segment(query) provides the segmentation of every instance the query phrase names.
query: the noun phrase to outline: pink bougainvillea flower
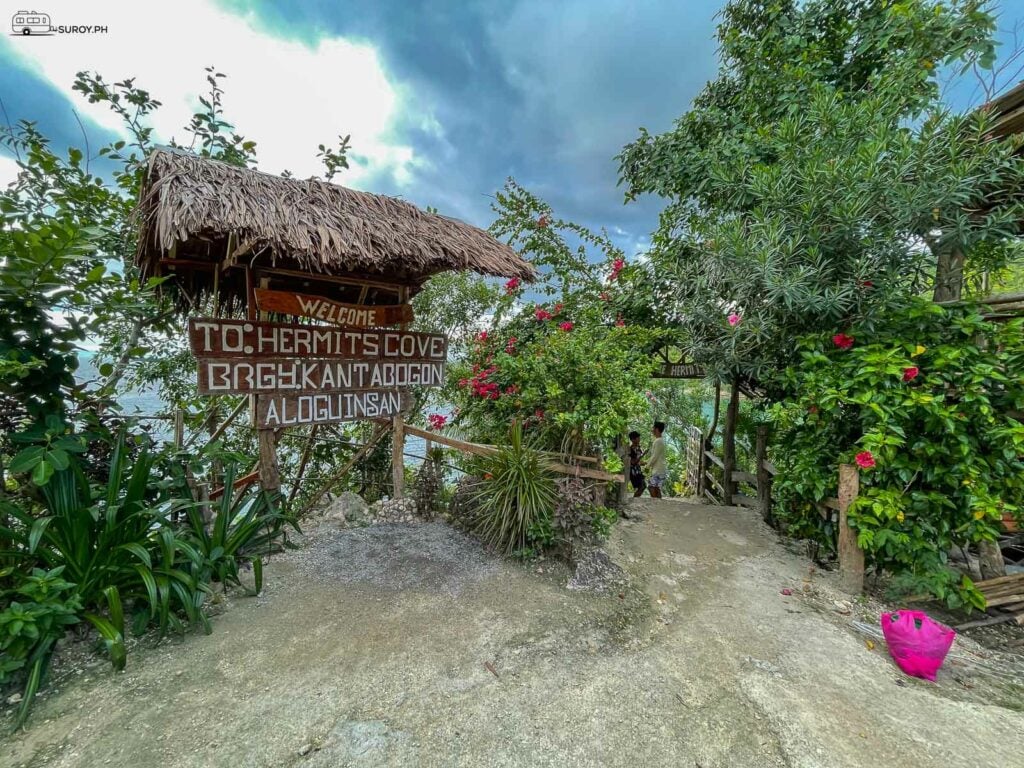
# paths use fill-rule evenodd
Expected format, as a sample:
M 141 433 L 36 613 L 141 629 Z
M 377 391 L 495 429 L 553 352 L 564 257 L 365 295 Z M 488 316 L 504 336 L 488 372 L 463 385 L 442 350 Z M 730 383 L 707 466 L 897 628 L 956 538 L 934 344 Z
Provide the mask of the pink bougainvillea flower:
M 853 346 L 855 338 L 844 333 L 838 333 L 832 337 L 834 345 L 841 349 L 847 349 Z
M 573 323 L 569 321 L 566 321 L 559 324 L 559 328 L 564 332 L 568 332 L 572 331 L 574 327 Z
M 477 335 L 477 340 L 482 342 L 487 340 L 488 336 L 488 335 L 487 331 L 482 331 Z
M 876 464 L 873 454 L 869 451 L 862 451 L 856 455 L 855 460 L 858 466 L 864 469 L 868 469 L 873 468 Z
M 517 337 L 510 337 L 507 342 L 505 349 L 506 353 L 511 355 L 515 353 L 515 345 L 517 341 Z
M 508 385 L 505 390 L 505 394 L 515 394 L 519 392 L 519 387 L 516 385 Z
M 441 414 L 430 414 L 427 419 L 430 430 L 441 430 L 447 423 L 447 417 Z
M 741 320 L 740 314 L 733 313 L 728 316 L 727 321 L 730 326 L 735 326 L 739 324 Z
M 534 312 L 535 318 L 539 321 L 544 321 L 552 319 L 552 314 L 542 307 L 538 307 Z
M 612 270 L 609 276 L 609 281 L 614 281 L 618 278 L 619 274 L 625 267 L 625 262 L 623 258 L 618 258 L 613 261 Z
M 520 281 L 518 277 L 513 277 L 505 283 L 505 288 L 506 294 L 511 295 L 516 292 L 520 285 Z
M 465 378 L 459 380 L 458 385 L 461 389 L 465 387 L 469 384 L 469 380 Z
M 919 374 L 919 368 L 915 366 L 911 366 L 904 369 L 902 378 L 903 382 L 909 382 L 916 378 Z

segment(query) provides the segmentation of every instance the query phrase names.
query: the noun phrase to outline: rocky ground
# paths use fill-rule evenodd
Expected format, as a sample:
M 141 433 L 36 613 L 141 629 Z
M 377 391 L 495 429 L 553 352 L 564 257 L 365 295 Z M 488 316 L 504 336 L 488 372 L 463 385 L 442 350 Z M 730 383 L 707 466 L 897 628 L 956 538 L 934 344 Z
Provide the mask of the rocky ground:
M 608 549 L 612 565 L 598 555 L 576 573 L 552 561 L 524 565 L 495 558 L 443 523 L 391 524 L 341 529 L 333 518 L 311 532 L 306 546 L 270 562 L 263 596 L 237 599 L 214 622 L 214 633 L 139 646 L 121 675 L 97 665 L 76 674 L 68 668 L 34 712 L 29 728 L 0 745 L 0 766 L 32 766 L 631 766 L 1002 766 L 1024 750 L 1020 659 L 991 653 L 962 638 L 935 685 L 903 676 L 870 632 L 878 605 L 847 600 L 806 559 L 786 549 L 750 511 L 643 499 L 630 508 L 639 517 L 618 524 Z M 586 588 L 596 582 L 611 585 L 602 592 Z

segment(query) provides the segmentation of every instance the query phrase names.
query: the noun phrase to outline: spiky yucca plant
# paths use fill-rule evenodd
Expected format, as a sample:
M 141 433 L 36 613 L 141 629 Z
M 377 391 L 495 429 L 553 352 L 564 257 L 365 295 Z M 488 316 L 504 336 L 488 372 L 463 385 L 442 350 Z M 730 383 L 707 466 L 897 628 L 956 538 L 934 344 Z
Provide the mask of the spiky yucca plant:
M 476 508 L 473 529 L 488 544 L 508 554 L 526 548 L 528 531 L 533 524 L 545 516 L 551 517 L 557 497 L 554 474 L 543 454 L 529 441 L 524 438 L 521 424 L 516 420 L 510 428 L 508 443 L 500 448 L 498 453 L 477 460 L 475 470 L 481 480 L 473 491 L 473 501 Z

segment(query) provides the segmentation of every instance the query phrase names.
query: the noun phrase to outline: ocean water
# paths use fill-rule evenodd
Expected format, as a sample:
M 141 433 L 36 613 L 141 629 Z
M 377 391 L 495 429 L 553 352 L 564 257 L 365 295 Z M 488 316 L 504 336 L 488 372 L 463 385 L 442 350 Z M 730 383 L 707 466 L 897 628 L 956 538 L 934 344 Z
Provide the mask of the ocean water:
M 124 389 L 119 392 L 117 398 L 124 415 L 145 417 L 150 426 L 152 436 L 159 442 L 170 442 L 173 438 L 173 420 L 168 407 L 154 388 L 145 390 L 133 389 Z M 89 351 L 79 351 L 78 356 L 79 366 L 75 374 L 77 382 L 86 383 L 101 378 L 95 362 L 95 355 Z M 424 455 L 425 445 L 424 439 L 407 435 L 405 453 L 420 457 Z M 417 465 L 421 463 L 420 459 L 407 456 L 406 463 Z M 156 419 L 150 418 L 158 416 L 168 418 Z M 446 413 L 447 409 L 442 408 L 439 412 Z

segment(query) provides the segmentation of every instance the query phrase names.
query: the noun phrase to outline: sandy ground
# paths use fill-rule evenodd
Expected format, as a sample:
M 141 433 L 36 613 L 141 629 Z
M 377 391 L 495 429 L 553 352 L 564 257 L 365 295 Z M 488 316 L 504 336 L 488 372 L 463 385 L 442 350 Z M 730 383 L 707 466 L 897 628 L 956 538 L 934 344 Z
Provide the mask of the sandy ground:
M 137 649 L 120 675 L 99 667 L 62 682 L 37 707 L 28 729 L 0 744 L 0 766 L 293 766 L 307 768 L 346 766 L 823 766 L 1009 766 L 1024 750 L 1024 713 L 1014 691 L 987 687 L 963 670 L 943 669 L 938 686 L 903 677 L 880 647 L 870 650 L 842 615 L 829 610 L 830 576 L 810 573 L 808 561 L 786 550 L 750 511 L 644 499 L 630 507 L 644 519 L 618 524 L 608 549 L 630 574 L 630 587 L 601 594 L 565 590 L 566 567 L 548 562 L 526 566 L 493 558 L 471 540 L 439 523 L 339 531 L 324 525 L 312 535 L 309 547 L 276 559 L 267 567 L 268 586 L 260 598 L 239 599 L 214 622 L 214 632 Z

